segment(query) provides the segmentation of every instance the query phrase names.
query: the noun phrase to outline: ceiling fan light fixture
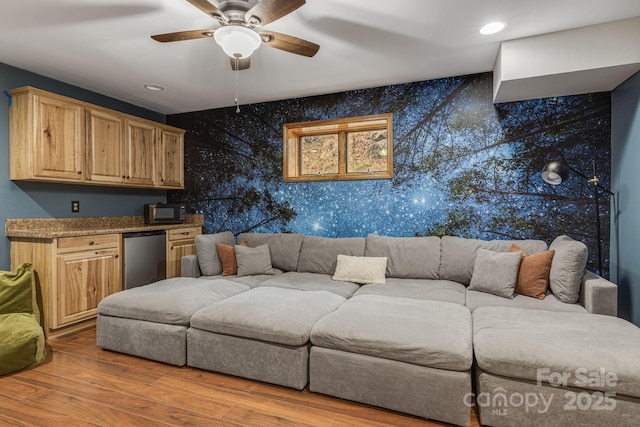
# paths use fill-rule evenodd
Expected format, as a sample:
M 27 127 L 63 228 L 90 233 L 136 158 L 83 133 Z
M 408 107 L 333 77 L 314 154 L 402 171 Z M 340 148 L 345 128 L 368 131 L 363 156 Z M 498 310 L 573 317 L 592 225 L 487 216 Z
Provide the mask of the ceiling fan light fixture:
M 227 55 L 233 58 L 244 59 L 250 57 L 253 52 L 261 45 L 261 37 L 254 31 L 246 27 L 239 25 L 224 26 L 216 30 L 214 34 L 214 38 L 217 44 L 219 44 Z

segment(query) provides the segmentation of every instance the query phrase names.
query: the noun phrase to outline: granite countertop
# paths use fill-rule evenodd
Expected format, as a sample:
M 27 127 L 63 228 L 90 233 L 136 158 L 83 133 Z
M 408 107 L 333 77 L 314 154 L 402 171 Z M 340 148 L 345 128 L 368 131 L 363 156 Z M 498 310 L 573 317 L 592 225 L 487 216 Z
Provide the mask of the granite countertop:
M 184 224 L 159 224 L 149 225 L 145 224 L 143 216 L 82 217 L 76 218 L 44 218 L 22 219 L 6 219 L 5 224 L 5 235 L 10 238 L 30 238 L 51 239 L 55 238 L 105 234 L 177 229 L 188 227 L 201 227 L 204 223 L 204 215 L 199 214 L 195 215 L 188 214 Z

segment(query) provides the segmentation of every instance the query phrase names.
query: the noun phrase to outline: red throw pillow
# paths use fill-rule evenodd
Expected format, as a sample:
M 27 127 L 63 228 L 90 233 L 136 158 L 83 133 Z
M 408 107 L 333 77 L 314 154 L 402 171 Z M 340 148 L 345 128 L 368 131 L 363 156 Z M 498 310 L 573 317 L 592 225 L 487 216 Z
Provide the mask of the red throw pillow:
M 234 246 L 217 243 L 215 246 L 222 265 L 222 276 L 231 276 L 237 274 L 237 261 Z M 243 246 L 248 246 L 247 241 L 244 241 L 239 244 Z
M 515 289 L 516 293 L 536 298 L 541 300 L 545 298 L 547 289 L 549 285 L 549 276 L 552 262 L 555 250 L 548 250 L 537 254 L 529 255 L 522 249 L 514 243 L 508 252 L 522 252 L 522 257 Z

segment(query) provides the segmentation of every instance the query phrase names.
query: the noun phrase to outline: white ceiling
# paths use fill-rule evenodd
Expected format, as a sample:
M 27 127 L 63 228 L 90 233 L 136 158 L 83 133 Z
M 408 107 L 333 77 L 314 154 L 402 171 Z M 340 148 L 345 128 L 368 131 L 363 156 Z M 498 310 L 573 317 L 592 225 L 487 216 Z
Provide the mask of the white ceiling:
M 640 16 L 640 0 L 307 0 L 307 4 L 291 14 L 263 28 L 295 36 L 320 44 L 321 48 L 314 58 L 306 58 L 264 46 L 252 55 L 251 69 L 239 72 L 240 102 L 245 104 L 490 71 L 493 67 L 501 41 L 531 36 L 627 18 Z M 24 69 L 165 114 L 202 110 L 233 105 L 235 77 L 227 57 L 211 38 L 161 44 L 152 40 L 149 35 L 194 29 L 218 28 L 215 21 L 184 0 L 0 0 L 0 62 Z M 481 36 L 477 30 L 485 23 L 496 20 L 507 22 L 507 29 L 497 35 Z M 144 90 L 144 84 L 157 84 L 166 88 L 161 93 Z M 216 6 L 220 0 L 209 0 Z

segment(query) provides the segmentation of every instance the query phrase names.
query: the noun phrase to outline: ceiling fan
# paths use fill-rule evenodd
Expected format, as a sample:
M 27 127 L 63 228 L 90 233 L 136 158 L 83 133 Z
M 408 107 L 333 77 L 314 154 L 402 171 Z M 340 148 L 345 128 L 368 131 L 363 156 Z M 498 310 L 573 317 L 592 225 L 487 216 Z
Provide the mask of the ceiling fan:
M 305 4 L 306 0 L 220 0 L 217 7 L 206 0 L 186 0 L 191 4 L 218 21 L 221 27 L 217 29 L 191 30 L 150 36 L 158 42 L 170 42 L 213 37 L 231 59 L 231 66 L 233 70 L 241 70 L 248 69 L 250 65 L 250 55 L 262 44 L 291 53 L 309 57 L 313 57 L 319 49 L 319 45 L 296 37 L 267 30 L 256 30 L 256 27 L 261 27 L 287 15 Z

